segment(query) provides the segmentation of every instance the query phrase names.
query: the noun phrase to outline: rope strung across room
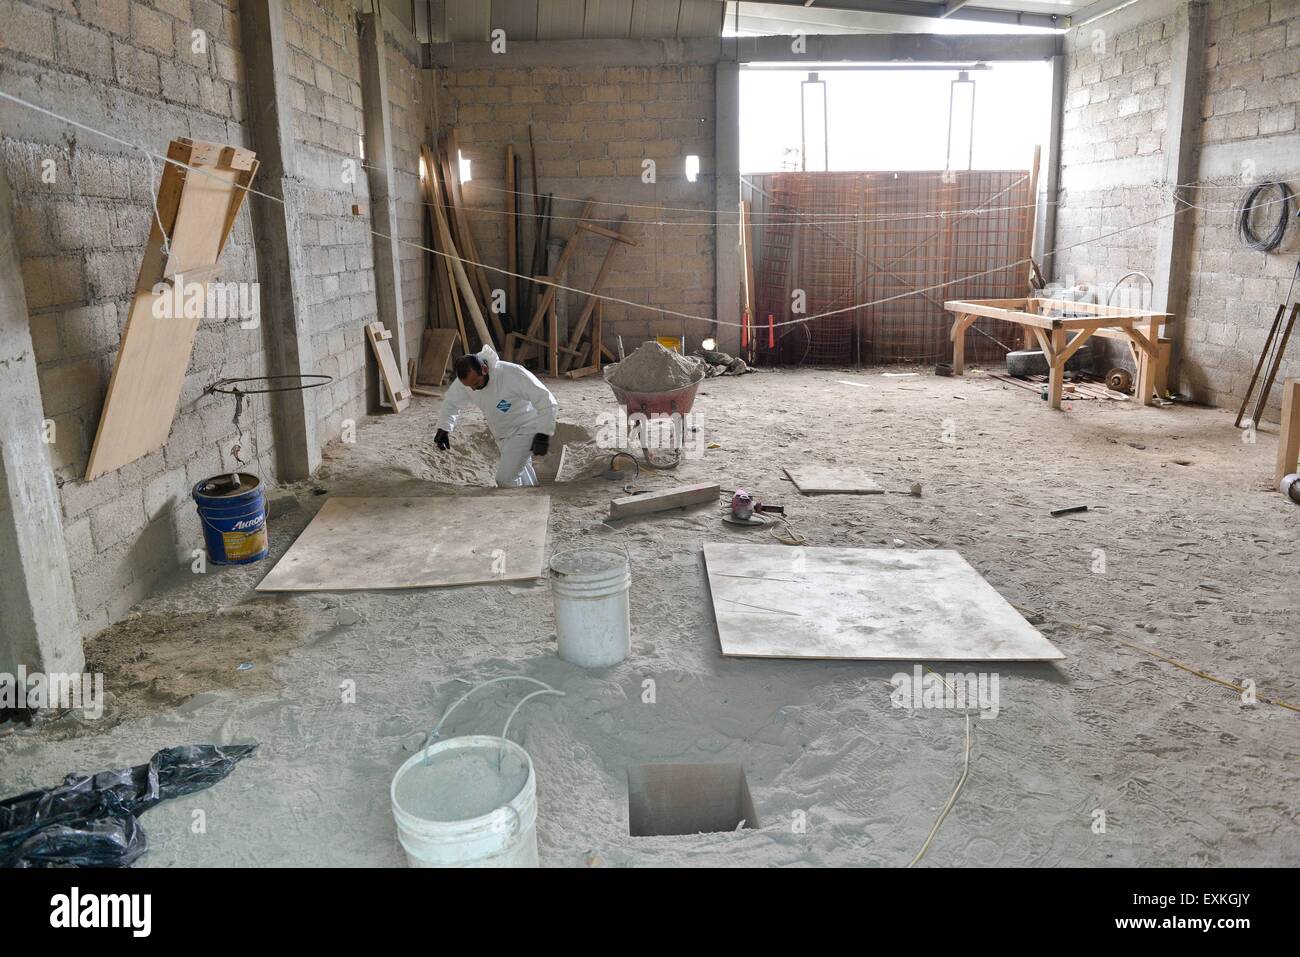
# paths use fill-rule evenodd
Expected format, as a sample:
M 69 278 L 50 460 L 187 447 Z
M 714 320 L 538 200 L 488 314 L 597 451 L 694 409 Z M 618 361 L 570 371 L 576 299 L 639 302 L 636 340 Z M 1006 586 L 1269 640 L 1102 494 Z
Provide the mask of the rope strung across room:
M 744 328 L 745 323 L 678 311 L 577 288 L 449 254 L 413 241 L 391 236 L 372 229 L 370 235 L 465 264 L 561 291 L 576 293 L 586 297 L 664 316 L 684 319 L 731 328 Z M 960 284 L 995 273 L 1029 264 L 1030 258 L 1021 258 L 981 272 L 882 298 L 802 317 L 771 323 L 770 329 L 806 324 L 815 320 L 884 304 Z M 31 109 L 70 125 L 201 175 L 213 177 L 207 170 L 149 152 L 145 147 L 74 120 L 0 90 L 0 98 Z M 1066 251 L 1100 242 L 1114 236 L 1176 216 L 1181 211 L 1177 209 L 1115 230 L 1044 252 L 1042 256 L 1043 263 Z M 284 206 L 285 199 L 249 187 L 235 186 Z

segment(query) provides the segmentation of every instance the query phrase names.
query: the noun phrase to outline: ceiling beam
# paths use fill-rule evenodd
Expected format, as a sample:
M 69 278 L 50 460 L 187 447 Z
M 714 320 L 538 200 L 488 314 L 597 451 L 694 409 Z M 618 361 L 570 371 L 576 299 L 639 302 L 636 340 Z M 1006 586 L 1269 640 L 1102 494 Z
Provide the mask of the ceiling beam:
M 958 20 L 1053 29 L 1065 29 L 1068 25 L 1068 16 L 992 9 L 968 5 L 972 0 L 950 0 L 946 2 L 929 2 L 925 0 L 817 0 L 815 9 L 844 11 L 939 19 L 946 17 Z M 807 7 L 805 0 L 751 0 L 761 5 Z
M 772 36 L 728 38 L 726 58 L 745 63 L 802 65 L 848 63 L 962 63 L 1046 60 L 1061 51 L 1062 35 L 1049 33 L 1004 35 L 903 33 L 899 34 L 846 34 L 806 36 L 802 52 L 794 53 L 788 36 Z M 606 66 L 644 66 L 670 64 L 712 64 L 722 58 L 718 40 L 698 38 L 682 40 L 594 40 L 516 41 L 511 44 L 511 65 L 518 68 Z M 478 42 L 428 44 L 430 66 L 449 69 L 497 69 L 500 64 L 487 43 Z
M 1068 18 L 1071 27 L 1082 27 L 1108 14 L 1137 2 L 1137 0 L 1096 0 L 1096 2 L 1076 10 L 1071 13 Z

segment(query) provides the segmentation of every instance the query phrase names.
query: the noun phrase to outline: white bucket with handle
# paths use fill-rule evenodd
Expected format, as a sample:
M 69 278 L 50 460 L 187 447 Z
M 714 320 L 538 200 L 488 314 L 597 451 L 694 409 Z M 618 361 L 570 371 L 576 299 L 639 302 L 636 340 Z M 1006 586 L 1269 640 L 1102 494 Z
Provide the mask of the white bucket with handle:
M 564 693 L 525 676 L 506 676 L 478 684 L 449 707 L 430 734 L 426 746 L 398 769 L 390 786 L 390 800 L 400 842 L 411 867 L 538 867 L 536 780 L 532 759 L 524 748 L 506 738 L 509 724 L 521 706 L 536 695 Z M 437 741 L 439 727 L 462 701 L 479 688 L 505 680 L 525 680 L 543 687 L 523 698 L 511 712 L 500 736 L 470 735 Z
M 559 656 L 570 663 L 589 668 L 610 667 L 626 659 L 631 649 L 630 626 L 630 604 L 631 568 L 629 555 L 611 548 L 570 548 L 554 555 L 550 563 L 551 581 Z

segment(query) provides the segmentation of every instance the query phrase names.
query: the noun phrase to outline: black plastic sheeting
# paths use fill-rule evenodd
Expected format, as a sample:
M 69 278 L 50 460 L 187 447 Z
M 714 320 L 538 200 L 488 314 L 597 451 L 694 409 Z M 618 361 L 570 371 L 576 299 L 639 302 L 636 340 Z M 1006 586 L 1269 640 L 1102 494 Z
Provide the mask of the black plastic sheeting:
M 136 817 L 162 801 L 198 792 L 225 778 L 237 763 L 255 752 L 255 745 L 187 745 L 157 751 L 147 764 L 90 775 L 70 774 L 58 787 L 33 791 L 0 801 L 0 867 L 128 867 L 147 850 L 147 838 Z

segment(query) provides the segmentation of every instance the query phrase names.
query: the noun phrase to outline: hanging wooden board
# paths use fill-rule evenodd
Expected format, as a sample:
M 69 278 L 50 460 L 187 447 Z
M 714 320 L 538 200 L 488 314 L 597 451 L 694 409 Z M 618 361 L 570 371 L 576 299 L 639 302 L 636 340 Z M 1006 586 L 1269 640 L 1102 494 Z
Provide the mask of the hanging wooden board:
M 168 439 L 201 317 L 185 311 L 186 300 L 206 302 L 208 282 L 215 276 L 218 261 L 258 165 L 253 153 L 242 148 L 178 138 L 169 145 L 168 157 L 176 162 L 165 164 L 156 200 L 158 216 L 154 219 L 85 474 L 87 482 L 119 468 L 163 446 Z M 155 286 L 167 290 L 163 296 L 154 294 Z M 163 245 L 163 228 L 168 234 L 168 249 Z M 173 279 L 183 285 L 173 292 Z
M 368 498 L 330 498 L 256 590 L 261 591 L 319 591 L 378 590 L 446 586 L 542 577 L 550 501 L 550 496 L 514 491 L 479 496 Z
M 703 550 L 722 653 L 728 656 L 792 658 L 931 661 L 1048 661 L 1064 657 L 954 550 L 871 549 L 710 543 Z
M 375 356 L 386 396 L 395 411 L 399 412 L 405 409 L 409 404 L 411 393 L 405 386 L 389 340 L 393 337 L 379 320 L 366 324 L 366 334 Z

